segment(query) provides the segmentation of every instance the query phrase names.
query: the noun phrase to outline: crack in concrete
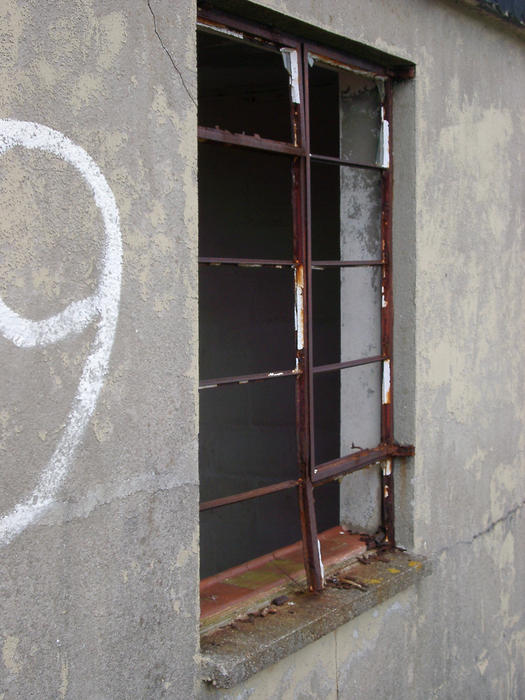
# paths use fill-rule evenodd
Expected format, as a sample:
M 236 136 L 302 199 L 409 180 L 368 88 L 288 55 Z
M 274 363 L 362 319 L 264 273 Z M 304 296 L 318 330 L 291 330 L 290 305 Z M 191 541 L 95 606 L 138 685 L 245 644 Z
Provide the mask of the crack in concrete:
M 153 20 L 154 28 L 154 32 L 158 39 L 161 46 L 168 57 L 172 65 L 178 76 L 185 91 L 195 106 L 197 108 L 197 103 L 186 84 L 183 76 L 181 71 L 177 66 L 171 54 L 165 45 L 158 31 L 157 27 L 157 23 L 156 16 L 151 6 L 150 0 L 147 0 L 147 5 L 152 16 Z
M 505 514 L 491 523 L 483 530 L 475 534 L 468 540 L 460 540 L 451 545 L 444 547 L 437 551 L 435 556 L 438 557 L 442 554 L 451 550 L 460 545 L 469 545 L 473 544 L 475 540 L 491 532 L 498 525 L 512 518 L 525 504 L 525 500 L 520 503 L 516 504 L 513 508 L 509 509 Z
M 50 527 L 89 518 L 94 512 L 137 495 L 145 495 L 154 496 L 162 492 L 169 491 L 174 489 L 178 490 L 188 487 L 198 487 L 197 482 L 179 480 L 176 476 L 168 475 L 164 478 L 150 474 L 144 474 L 131 479 L 108 492 L 100 494 L 100 490 L 104 491 L 107 487 L 100 484 L 75 504 L 70 501 L 56 501 L 42 517 L 37 526 Z

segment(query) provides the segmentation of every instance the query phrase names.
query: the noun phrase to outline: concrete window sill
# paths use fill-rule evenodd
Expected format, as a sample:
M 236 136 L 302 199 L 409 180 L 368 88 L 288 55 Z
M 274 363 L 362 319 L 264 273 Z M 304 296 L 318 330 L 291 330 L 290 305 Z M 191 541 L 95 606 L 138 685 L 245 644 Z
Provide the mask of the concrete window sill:
M 297 542 L 201 581 L 200 588 L 201 634 L 205 634 L 236 619 L 266 606 L 277 596 L 306 588 L 306 573 L 304 567 L 302 542 Z M 349 532 L 338 525 L 318 535 L 324 568 L 327 575 L 349 564 L 367 553 L 367 545 L 362 535 Z
M 201 639 L 201 658 L 202 680 L 220 688 L 230 688 L 332 631 L 382 602 L 411 586 L 430 572 L 430 564 L 428 560 L 395 550 L 378 552 L 367 559 L 351 563 L 328 577 L 327 587 L 319 596 L 301 592 L 290 593 L 282 606 L 272 606 L 272 614 L 251 614 L 226 626 L 203 635 Z

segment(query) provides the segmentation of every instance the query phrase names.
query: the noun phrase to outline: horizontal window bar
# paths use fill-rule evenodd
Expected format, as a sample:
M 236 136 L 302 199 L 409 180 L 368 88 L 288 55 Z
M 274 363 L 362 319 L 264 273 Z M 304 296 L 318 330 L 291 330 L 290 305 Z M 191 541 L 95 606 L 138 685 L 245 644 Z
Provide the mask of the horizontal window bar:
M 326 65 L 363 74 L 368 74 L 369 77 L 386 77 L 390 74 L 390 70 L 384 66 L 353 56 L 348 55 L 337 50 L 316 44 L 312 42 L 309 42 L 304 45 L 308 52 L 309 57 Z
M 359 470 L 377 462 L 393 457 L 404 457 L 413 456 L 415 451 L 413 446 L 399 445 L 391 444 L 393 445 L 381 445 L 372 449 L 363 450 L 359 452 L 318 465 L 313 470 L 312 481 L 315 485 L 321 482 L 329 481 L 349 473 Z
M 380 355 L 343 362 L 314 366 L 312 370 L 314 374 L 336 371 L 348 368 L 360 366 L 380 362 L 386 359 L 384 355 Z
M 344 260 L 340 261 L 330 260 L 312 260 L 312 267 L 318 269 L 318 268 L 333 267 L 356 267 L 379 266 L 386 264 L 383 260 Z
M 297 264 L 292 260 L 255 259 L 239 258 L 228 258 L 206 257 L 199 257 L 198 260 L 199 264 L 220 265 L 234 265 L 252 267 L 292 267 Z
M 204 502 L 200 504 L 200 511 L 212 509 L 259 497 L 280 491 L 295 487 L 298 485 L 298 481 L 290 480 L 275 484 L 228 496 Z
M 242 384 L 276 378 L 287 376 L 298 375 L 303 372 L 299 369 L 294 369 L 292 370 L 288 370 L 272 372 L 243 375 L 231 377 L 225 377 L 201 380 L 199 383 L 199 389 L 204 389 L 215 388 L 222 385 L 235 384 Z
M 301 44 L 300 40 L 294 37 L 275 30 L 271 30 L 237 17 L 233 17 L 218 10 L 200 8 L 198 11 L 198 19 L 205 22 L 210 26 L 217 25 L 248 34 L 246 38 L 254 40 L 264 39 L 280 45 L 299 49 Z
M 306 155 L 303 149 L 290 143 L 264 138 L 254 135 L 234 133 L 218 128 L 198 126 L 198 139 L 205 141 L 212 141 L 231 145 L 251 148 L 296 156 Z
M 329 156 L 310 154 L 310 158 L 315 161 L 322 163 L 359 168 L 378 170 L 382 171 L 388 169 L 376 164 L 355 161 L 351 161 Z

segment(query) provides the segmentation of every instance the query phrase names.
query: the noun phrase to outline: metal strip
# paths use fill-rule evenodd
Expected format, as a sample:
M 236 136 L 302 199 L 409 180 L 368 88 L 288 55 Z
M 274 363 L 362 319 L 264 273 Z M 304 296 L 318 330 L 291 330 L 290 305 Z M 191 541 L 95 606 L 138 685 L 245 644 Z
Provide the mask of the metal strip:
M 200 511 L 210 510 L 259 497 L 295 487 L 298 485 L 298 481 L 289 480 L 268 486 L 255 489 L 225 497 L 219 498 L 201 503 L 199 507 Z
M 255 259 L 241 258 L 204 257 L 199 257 L 198 260 L 199 264 L 204 264 L 216 266 L 225 265 L 237 265 L 241 267 L 249 267 L 253 268 L 264 267 L 272 267 L 276 268 L 289 267 L 294 267 L 296 263 L 292 260 Z
M 316 154 L 310 154 L 310 158 L 315 162 L 319 162 L 320 164 L 335 165 L 346 167 L 350 167 L 374 170 L 382 172 L 386 169 L 385 166 L 379 165 L 376 163 L 367 163 L 360 161 L 352 161 L 324 155 Z
M 414 455 L 414 448 L 410 446 L 393 445 L 381 445 L 375 448 L 364 450 L 327 462 L 320 464 L 315 467 L 312 481 L 316 485 L 339 478 L 344 475 L 365 468 L 372 464 L 379 463 L 388 458 L 397 457 L 405 457 Z
M 344 260 L 340 261 L 328 260 L 313 260 L 312 265 L 313 269 L 320 269 L 332 267 L 336 268 L 339 267 L 356 267 L 379 266 L 384 265 L 384 260 Z
M 318 366 L 314 366 L 312 370 L 314 374 L 330 372 L 341 370 L 348 368 L 366 365 L 367 364 L 377 363 L 384 360 L 384 356 L 381 355 L 364 358 L 362 358 L 350 361 L 336 363 Z
M 368 76 L 372 78 L 380 76 L 387 76 L 392 74 L 392 71 L 377 64 L 348 55 L 335 49 L 330 49 L 324 46 L 320 46 L 313 43 L 307 43 L 308 53 L 313 59 L 325 64 L 339 69 L 351 71 L 359 74 Z
M 305 98 L 301 104 L 304 145 L 306 149 L 304 164 L 304 183 L 303 229 L 304 233 L 303 250 L 305 265 L 305 294 L 306 322 L 305 369 L 304 378 L 305 390 L 304 423 L 305 439 L 308 443 L 306 453 L 307 459 L 302 465 L 302 482 L 299 489 L 299 494 L 303 543 L 308 586 L 311 591 L 320 591 L 323 587 L 322 565 L 318 545 L 318 537 L 313 488 L 311 479 L 315 456 L 314 415 L 313 355 L 312 300 L 311 213 L 311 178 L 310 145 L 308 62 L 307 51 L 303 49 L 303 74 Z
M 392 443 L 394 434 L 392 406 L 393 402 L 392 370 L 393 342 L 393 305 L 392 282 L 392 206 L 393 168 L 383 171 L 382 194 L 382 255 L 386 262 L 382 270 L 382 295 L 381 312 L 382 352 L 385 357 L 383 365 L 382 388 L 381 424 L 381 439 L 383 443 Z M 394 501 L 394 479 L 390 460 L 386 461 L 390 468 L 383 468 L 381 472 L 382 490 L 382 517 L 386 540 L 391 546 L 395 546 Z M 385 81 L 385 99 L 381 110 L 392 128 L 392 81 Z M 392 139 L 390 133 L 388 161 L 392 164 Z
M 301 148 L 290 143 L 265 138 L 255 135 L 233 133 L 223 129 L 202 126 L 198 126 L 198 138 L 202 141 L 209 141 L 243 147 L 289 155 L 305 155 Z
M 207 23 L 211 28 L 215 24 L 224 27 L 233 29 L 243 33 L 251 35 L 247 39 L 257 42 L 263 39 L 271 42 L 279 46 L 287 46 L 295 48 L 299 48 L 301 43 L 296 37 L 258 25 L 238 17 L 233 17 L 218 10 L 199 8 L 198 14 L 199 20 Z
M 219 386 L 235 384 L 243 384 L 289 376 L 300 375 L 302 370 L 297 368 L 290 370 L 286 370 L 253 374 L 242 375 L 230 377 L 224 377 L 200 380 L 199 383 L 199 390 L 215 388 Z

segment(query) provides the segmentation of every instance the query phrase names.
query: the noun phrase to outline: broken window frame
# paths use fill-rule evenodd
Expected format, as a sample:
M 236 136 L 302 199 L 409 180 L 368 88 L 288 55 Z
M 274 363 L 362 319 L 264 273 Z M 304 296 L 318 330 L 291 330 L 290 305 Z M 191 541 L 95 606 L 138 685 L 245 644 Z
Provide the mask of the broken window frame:
M 200 510 L 213 509 L 292 488 L 298 489 L 298 495 L 305 568 L 309 591 L 320 591 L 324 585 L 314 502 L 314 488 L 372 465 L 381 466 L 381 516 L 387 544 L 395 546 L 393 469 L 395 458 L 414 455 L 414 446 L 400 445 L 394 441 L 392 372 L 393 347 L 392 230 L 393 163 L 392 158 L 392 85 L 394 78 L 407 78 L 406 69 L 395 71 L 317 44 L 259 26 L 214 10 L 198 10 L 198 30 L 221 33 L 236 40 L 288 53 L 292 64 L 295 51 L 298 70 L 295 76 L 290 69 L 290 105 L 292 137 L 288 143 L 245 133 L 235 133 L 216 127 L 198 126 L 198 141 L 212 141 L 235 147 L 257 149 L 292 156 L 293 260 L 199 257 L 199 265 L 233 265 L 263 267 L 289 267 L 294 269 L 296 364 L 292 369 L 276 368 L 268 372 L 200 380 L 199 390 L 215 390 L 224 385 L 274 380 L 280 377 L 296 376 L 296 417 L 298 478 L 200 503 Z M 311 167 L 312 161 L 381 171 L 382 183 L 381 250 L 381 260 L 311 260 Z M 354 71 L 383 82 L 381 113 L 383 127 L 382 162 L 373 164 L 310 153 L 309 94 L 309 61 L 312 57 L 328 66 Z M 381 355 L 318 366 L 313 364 L 312 287 L 312 268 L 347 267 L 376 267 L 382 269 L 381 322 Z M 314 375 L 371 363 L 382 363 L 381 440 L 376 447 L 359 451 L 319 464 L 315 464 L 313 393 Z

